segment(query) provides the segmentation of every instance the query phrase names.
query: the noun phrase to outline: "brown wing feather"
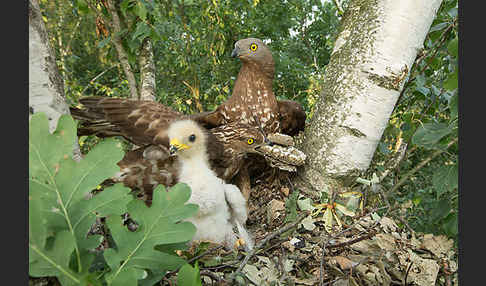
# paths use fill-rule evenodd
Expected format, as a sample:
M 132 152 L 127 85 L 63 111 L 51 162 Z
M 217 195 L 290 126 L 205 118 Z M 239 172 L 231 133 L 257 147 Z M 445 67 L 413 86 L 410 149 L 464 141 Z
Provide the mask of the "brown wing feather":
M 304 130 L 305 127 L 306 115 L 305 111 L 301 104 L 295 101 L 287 100 L 281 100 L 283 101 L 278 101 L 280 120 L 281 133 L 288 135 L 293 136 Z
M 122 160 L 117 163 L 120 168 L 122 174 L 118 180 L 122 182 L 127 187 L 133 190 L 138 190 L 137 196 L 141 198 L 149 205 L 152 199 L 153 190 L 157 185 L 161 184 L 167 187 L 173 186 L 178 180 L 178 163 L 175 157 L 170 157 L 167 152 L 159 147 L 151 145 L 138 148 L 127 152 Z M 157 153 L 159 156 L 152 156 L 152 154 L 147 154 L 148 152 Z
M 306 115 L 305 111 L 303 107 L 299 102 L 290 100 L 277 100 L 279 111 L 280 128 L 281 128 L 280 132 L 287 135 L 293 136 L 304 130 L 305 126 Z M 217 110 L 208 112 L 204 112 L 192 115 L 190 118 L 199 122 L 203 126 L 208 129 L 218 127 L 224 124 L 225 120 L 221 113 Z
M 137 101 L 126 99 L 93 96 L 80 99 L 80 103 L 82 103 L 85 109 L 93 114 L 93 118 L 99 119 L 103 114 L 106 126 L 105 131 L 116 131 L 132 142 L 138 145 L 156 144 L 163 145 L 168 145 L 168 140 L 165 131 L 172 120 L 183 118 L 183 115 L 162 104 L 151 101 Z M 88 122 L 83 128 L 87 129 L 93 125 Z M 99 135 L 100 131 L 96 134 Z

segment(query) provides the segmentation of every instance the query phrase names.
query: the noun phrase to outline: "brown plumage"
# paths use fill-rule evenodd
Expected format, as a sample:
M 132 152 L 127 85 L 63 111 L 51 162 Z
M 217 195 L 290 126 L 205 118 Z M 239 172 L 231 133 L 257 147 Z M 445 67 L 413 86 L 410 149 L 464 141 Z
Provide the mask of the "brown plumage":
M 273 92 L 273 82 L 275 69 L 274 62 L 270 49 L 260 39 L 252 38 L 248 38 L 237 41 L 231 56 L 241 59 L 242 65 L 236 80 L 232 95 L 212 112 L 207 112 L 199 118 L 199 122 L 204 124 L 208 127 L 213 127 L 222 125 L 232 122 L 240 122 L 255 126 L 261 126 L 266 134 L 280 132 L 288 135 L 293 136 L 304 130 L 306 117 L 305 112 L 301 104 L 295 101 L 287 100 L 278 101 Z
M 83 109 L 71 108 L 71 114 L 77 119 L 81 119 L 81 126 L 78 130 L 78 135 L 96 135 L 99 137 L 122 136 L 131 142 L 137 145 L 144 145 L 151 144 L 168 146 L 168 140 L 166 131 L 170 123 L 174 120 L 184 117 L 184 115 L 162 104 L 159 104 L 152 101 L 138 101 L 126 99 L 95 96 L 81 98 L 79 101 L 83 105 Z
M 280 131 L 279 114 L 279 107 L 275 96 L 273 92 L 274 62 L 271 52 L 267 46 L 260 39 L 252 38 L 236 41 L 232 56 L 240 59 L 243 64 L 238 74 L 233 90 L 232 95 L 213 112 L 207 115 L 204 120 L 210 125 L 217 126 L 236 121 L 255 126 L 261 126 L 267 134 Z
M 304 130 L 305 126 L 306 114 L 304 109 L 301 104 L 295 101 L 287 100 L 278 101 L 279 111 L 279 119 L 280 123 L 281 133 L 292 136 L 296 136 L 299 132 Z
M 142 147 L 128 152 L 118 164 L 121 170 L 115 179 L 124 183 L 129 188 L 142 190 L 141 195 L 150 199 L 153 188 L 159 184 L 170 186 L 178 182 L 178 168 L 177 163 L 169 154 L 168 150 L 169 144 L 167 134 L 168 127 L 174 121 L 190 118 L 196 121 L 202 114 L 187 116 L 179 113 L 159 103 L 148 101 L 136 101 L 125 99 L 98 97 L 94 96 L 79 99 L 83 105 L 83 109 L 71 108 L 71 113 L 73 117 L 81 121 L 81 126 L 78 130 L 78 135 L 96 135 L 100 137 L 122 136 L 131 142 Z M 258 148 L 264 144 L 265 139 L 259 128 L 238 122 L 233 122 L 207 130 L 207 151 L 211 167 L 219 177 L 226 181 L 230 181 L 241 168 L 245 156 L 249 153 L 258 153 Z

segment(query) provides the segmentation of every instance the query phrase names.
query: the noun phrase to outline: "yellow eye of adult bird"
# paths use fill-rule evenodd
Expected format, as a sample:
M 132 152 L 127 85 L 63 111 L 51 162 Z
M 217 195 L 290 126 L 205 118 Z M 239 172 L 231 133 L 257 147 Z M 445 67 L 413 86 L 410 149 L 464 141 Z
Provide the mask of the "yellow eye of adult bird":
M 250 46 L 250 50 L 252 51 L 256 51 L 258 49 L 258 45 L 254 43 L 253 42 Z
M 254 139 L 250 138 L 247 140 L 248 145 L 249 144 L 250 145 L 254 143 Z

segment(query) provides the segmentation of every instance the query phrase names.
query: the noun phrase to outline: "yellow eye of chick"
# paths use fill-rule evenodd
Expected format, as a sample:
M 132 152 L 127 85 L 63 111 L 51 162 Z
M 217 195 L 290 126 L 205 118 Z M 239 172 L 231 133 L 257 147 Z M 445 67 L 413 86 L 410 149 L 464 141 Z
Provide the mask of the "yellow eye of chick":
M 250 50 L 252 51 L 256 51 L 258 47 L 257 44 L 254 43 L 250 45 Z
M 254 140 L 251 138 L 250 137 L 247 141 L 248 144 L 250 145 L 254 143 Z

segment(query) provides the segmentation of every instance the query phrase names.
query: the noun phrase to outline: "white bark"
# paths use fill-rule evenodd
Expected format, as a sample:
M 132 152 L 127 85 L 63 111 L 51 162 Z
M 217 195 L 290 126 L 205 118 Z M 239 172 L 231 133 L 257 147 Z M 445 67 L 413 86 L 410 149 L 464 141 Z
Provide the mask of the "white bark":
M 140 76 L 141 80 L 140 97 L 141 100 L 148 100 L 155 101 L 156 87 L 155 70 L 154 57 L 153 53 L 152 44 L 150 38 L 145 38 L 142 44 L 139 61 L 140 63 Z
M 308 158 L 307 164 L 300 176 L 305 180 L 311 183 L 315 189 L 321 189 L 326 185 L 338 183 L 345 185 L 369 167 L 372 158 L 418 51 L 422 48 L 425 38 L 442 0 L 351 0 L 343 19 L 342 26 L 332 54 L 330 62 L 326 69 L 324 88 L 309 126 L 305 132 L 305 137 L 302 147 Z
M 63 82 L 56 65 L 54 55 L 48 43 L 48 36 L 43 22 L 41 16 L 37 0 L 30 0 L 29 3 L 29 103 L 30 111 L 39 112 L 41 111 L 46 113 L 50 120 L 50 132 L 56 128 L 58 118 L 63 114 L 69 113 L 68 107 L 64 100 Z
M 63 114 L 70 114 L 68 106 L 64 99 L 64 88 L 63 81 L 59 74 L 59 71 L 56 64 L 54 54 L 49 45 L 48 35 L 43 22 L 37 0 L 29 0 L 29 120 L 33 113 L 40 112 L 44 112 L 49 119 L 49 129 L 52 133 L 56 128 L 59 117 Z M 76 140 L 74 144 L 74 158 L 79 160 L 80 156 L 79 147 Z

